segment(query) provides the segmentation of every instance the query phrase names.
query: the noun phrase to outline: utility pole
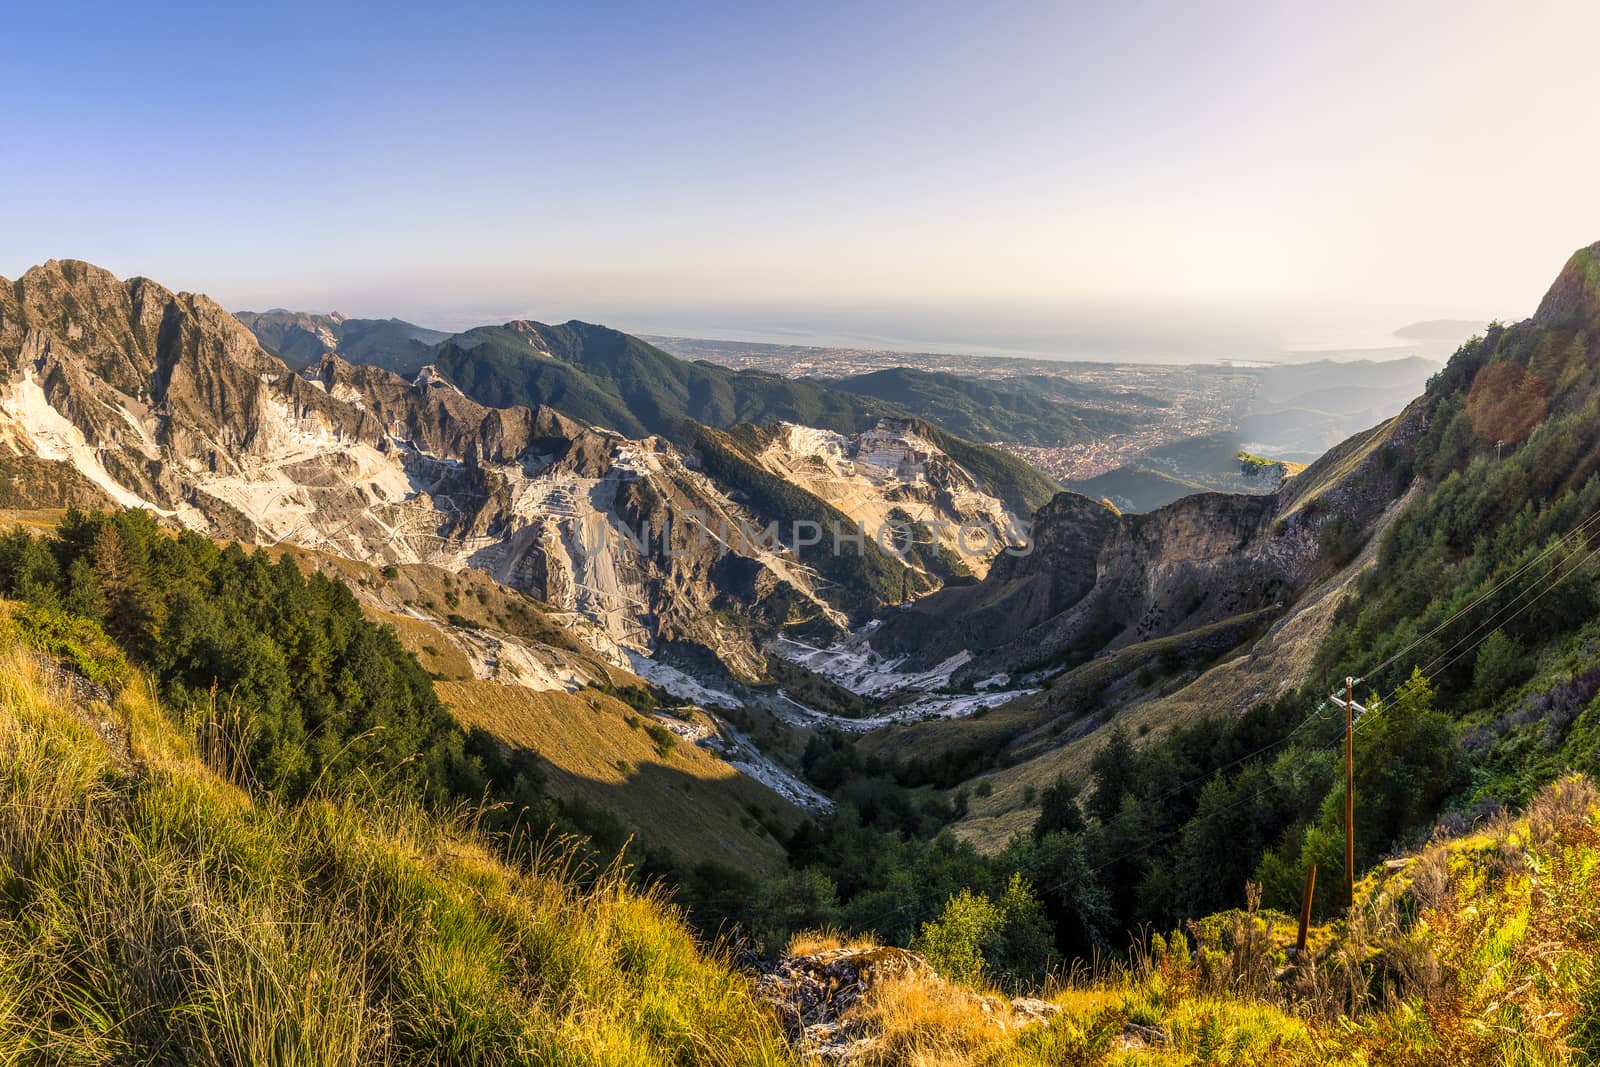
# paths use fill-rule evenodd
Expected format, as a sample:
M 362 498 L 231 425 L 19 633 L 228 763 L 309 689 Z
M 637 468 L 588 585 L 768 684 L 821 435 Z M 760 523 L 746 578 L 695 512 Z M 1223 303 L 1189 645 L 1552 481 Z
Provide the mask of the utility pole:
M 1354 784 L 1353 729 L 1356 713 L 1364 713 L 1368 710 L 1354 702 L 1353 689 L 1357 679 L 1347 676 L 1345 683 L 1345 694 L 1343 700 L 1336 696 L 1329 698 L 1346 711 L 1345 753 L 1346 771 L 1345 807 L 1345 861 L 1347 880 L 1348 904 L 1353 908 L 1355 879 L 1354 846 Z
M 1346 714 L 1345 753 L 1346 767 L 1345 816 L 1345 861 L 1349 894 L 1348 901 L 1353 908 L 1355 876 L 1353 792 L 1354 784 L 1353 761 L 1353 724 L 1354 720 L 1353 677 L 1347 675 L 1345 708 Z

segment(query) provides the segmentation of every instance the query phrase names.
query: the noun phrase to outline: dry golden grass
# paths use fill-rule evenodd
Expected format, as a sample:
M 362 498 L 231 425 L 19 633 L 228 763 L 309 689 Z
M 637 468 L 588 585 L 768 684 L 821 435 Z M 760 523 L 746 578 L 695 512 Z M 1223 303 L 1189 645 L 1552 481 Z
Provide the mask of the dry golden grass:
M 612 871 L 578 882 L 556 852 L 526 870 L 505 866 L 467 818 L 440 820 L 399 803 L 356 806 L 323 796 L 289 807 L 254 802 L 201 760 L 182 727 L 168 718 L 136 677 L 120 689 L 113 708 L 71 705 L 8 634 L 0 633 L 0 995 L 0 1065 L 180 1063 L 200 1067 L 353 1067 L 358 1064 L 529 1064 L 735 1067 L 792 1063 L 790 1051 L 743 978 L 692 938 L 678 913 L 656 895 L 633 891 Z M 127 728 L 132 761 L 101 739 L 107 715 Z
M 1249 907 L 1190 924 L 1186 932 L 1149 939 L 1124 960 L 1102 960 L 1095 971 L 1076 970 L 1044 995 L 1061 1010 L 1053 1018 L 1018 1029 L 993 999 L 925 973 L 880 982 L 846 1012 L 862 1048 L 858 1062 L 883 1067 L 1009 1067 L 1233 1064 L 1269 1067 L 1331 1067 L 1348 1064 L 1393 1067 L 1476 1067 L 1487 1064 L 1556 1067 L 1594 1063 L 1600 1055 L 1600 790 L 1576 776 L 1545 788 L 1520 816 L 1499 818 L 1470 835 L 1431 844 L 1401 863 L 1376 869 L 1358 884 L 1358 905 L 1348 916 L 1313 928 L 1309 958 L 1292 967 L 1286 952 L 1296 933 L 1291 918 Z M 823 931 L 795 939 L 794 951 L 838 947 L 842 939 Z
M 541 692 L 484 682 L 439 682 L 435 687 L 440 697 L 465 725 L 482 727 L 508 743 L 537 750 L 547 767 L 547 787 L 553 796 L 609 810 L 644 841 L 669 848 L 681 858 L 694 861 L 710 860 L 759 874 L 783 869 L 786 853 L 767 827 L 789 833 L 805 817 L 799 809 L 699 746 L 680 740 L 664 753 L 645 725 L 655 721 L 616 699 L 595 691 Z
M 785 956 L 800 956 L 841 949 L 869 949 L 879 947 L 877 939 L 871 935 L 847 934 L 834 929 L 800 931 L 791 936 L 784 950 Z
M 1356 435 L 1336 446 L 1315 462 L 1304 469 L 1287 485 L 1290 505 L 1282 514 L 1291 515 L 1327 490 L 1349 477 L 1369 458 L 1387 443 L 1408 416 L 1403 412 L 1365 432 Z
M 888 980 L 875 987 L 865 999 L 857 1016 L 880 1038 L 865 1063 L 899 1067 L 967 1067 L 994 1062 L 1002 1044 L 1014 1035 L 994 1009 L 984 1010 L 984 1002 L 960 987 L 924 978 L 911 977 Z
M 55 533 L 66 513 L 66 508 L 56 508 L 23 509 L 13 508 L 0 508 L 0 526 L 9 529 L 18 525 L 35 533 L 45 532 Z
M 402 646 L 414 655 L 431 677 L 441 681 L 466 681 L 475 679 L 473 661 L 439 621 L 418 619 L 410 616 L 396 614 L 371 606 L 363 606 L 363 612 L 372 621 L 394 628 Z

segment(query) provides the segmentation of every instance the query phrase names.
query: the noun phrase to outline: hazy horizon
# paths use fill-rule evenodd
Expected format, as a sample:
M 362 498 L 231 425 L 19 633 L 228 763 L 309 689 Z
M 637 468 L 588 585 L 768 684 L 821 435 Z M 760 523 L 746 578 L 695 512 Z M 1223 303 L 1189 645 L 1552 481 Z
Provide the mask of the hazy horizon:
M 1243 312 L 1202 315 L 1166 314 L 1157 309 L 1101 311 L 1010 307 L 988 309 L 870 305 L 866 306 L 773 307 L 680 305 L 640 309 L 584 305 L 577 307 L 402 312 L 385 311 L 357 317 L 342 307 L 292 307 L 276 304 L 229 310 L 340 313 L 349 317 L 398 318 L 432 329 L 454 331 L 521 318 L 554 324 L 576 319 L 607 325 L 635 335 L 792 346 L 1105 362 L 1181 363 L 1226 360 L 1270 360 L 1321 353 L 1406 355 L 1422 350 L 1437 356 L 1455 344 L 1402 338 L 1394 332 L 1414 322 L 1367 322 L 1306 319 L 1295 324 Z
M 211 295 L 231 309 L 316 308 L 451 328 L 514 317 L 597 320 L 636 332 L 1101 358 L 1252 358 L 1287 349 L 1373 347 L 1409 321 L 1526 317 L 1572 250 L 1600 237 L 1600 212 L 1588 184 L 1600 161 L 1600 111 L 1569 86 L 1600 26 L 1600 8 L 1578 2 L 1531 5 L 1510 18 L 1498 4 L 1415 2 L 1397 5 L 1034 5 L 995 12 L 963 5 L 529 9 L 458 13 L 398 4 L 379 19 L 357 9 L 283 8 L 217 16 L 201 6 L 64 12 L 33 5 L 13 13 L 0 46 L 0 86 L 30 105 L 7 116 L 7 141 L 38 163 L 0 171 L 0 228 L 8 237 L 2 275 L 50 258 L 75 257 Z

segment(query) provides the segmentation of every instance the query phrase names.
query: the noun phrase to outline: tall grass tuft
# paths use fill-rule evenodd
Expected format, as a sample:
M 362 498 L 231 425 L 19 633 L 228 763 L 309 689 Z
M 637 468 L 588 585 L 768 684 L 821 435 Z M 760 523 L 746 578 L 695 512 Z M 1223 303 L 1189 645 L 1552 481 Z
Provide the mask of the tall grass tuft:
M 143 678 L 124 678 L 112 708 L 79 706 L 42 676 L 31 653 L 6 634 L 0 637 L 0 1065 L 149 1063 L 326 1067 L 378 1064 L 785 1064 L 793 1059 L 770 1017 L 720 950 L 695 942 L 680 914 L 658 894 L 635 892 L 617 870 L 576 879 L 559 845 L 522 870 L 506 865 L 467 812 L 445 820 L 400 803 L 356 805 L 322 791 L 295 806 L 255 801 L 233 783 L 239 773 L 218 717 L 197 733 L 165 716 Z M 125 751 L 106 739 L 105 721 L 126 735 Z

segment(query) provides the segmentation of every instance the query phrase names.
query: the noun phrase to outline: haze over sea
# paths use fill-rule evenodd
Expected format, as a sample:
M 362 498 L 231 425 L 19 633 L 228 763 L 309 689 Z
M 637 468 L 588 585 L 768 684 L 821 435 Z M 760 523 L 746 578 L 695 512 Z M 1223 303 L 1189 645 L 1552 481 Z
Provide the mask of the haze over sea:
M 1277 362 L 1330 353 L 1363 358 L 1397 357 L 1418 352 L 1445 354 L 1452 346 L 1426 345 L 1394 335 L 1394 330 L 1420 317 L 1417 308 L 1399 309 L 1379 320 L 1334 319 L 1326 315 L 1183 308 L 1052 308 L 1036 306 L 872 305 L 798 305 L 782 306 L 677 304 L 670 306 L 535 300 L 524 307 L 445 308 L 390 312 L 438 328 L 459 328 L 523 317 L 551 323 L 579 317 L 637 334 L 766 344 L 1082 361 L 1178 364 L 1224 360 Z

